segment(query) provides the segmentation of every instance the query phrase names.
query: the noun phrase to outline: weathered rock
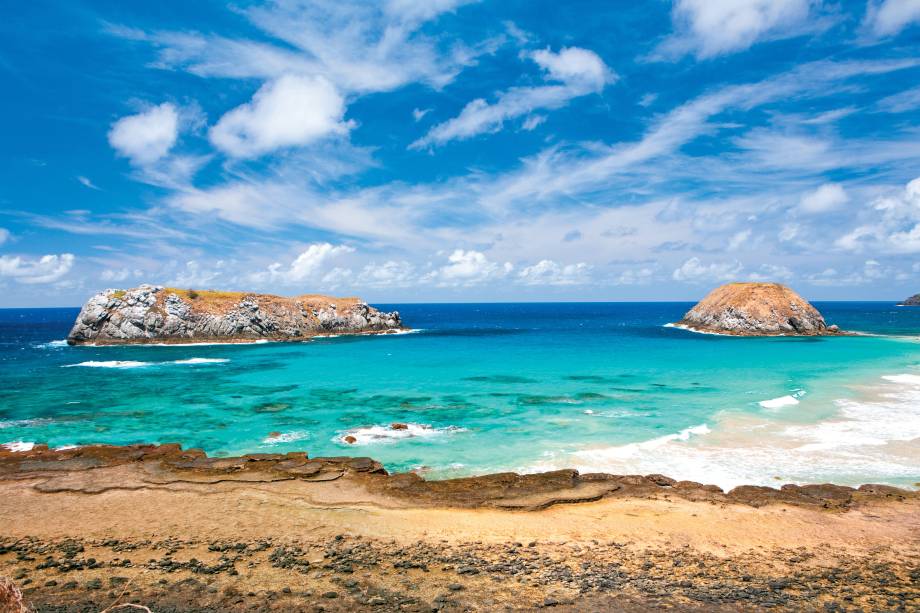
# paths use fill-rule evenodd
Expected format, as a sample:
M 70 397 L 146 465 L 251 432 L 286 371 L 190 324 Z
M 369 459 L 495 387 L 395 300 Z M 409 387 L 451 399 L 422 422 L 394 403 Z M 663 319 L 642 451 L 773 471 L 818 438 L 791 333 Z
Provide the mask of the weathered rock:
M 323 334 L 355 334 L 390 332 L 402 329 L 402 323 L 398 312 L 381 312 L 355 298 L 337 298 L 315 295 L 308 295 L 289 298 L 263 294 L 184 290 L 147 285 L 127 290 L 108 289 L 90 298 L 82 309 L 68 337 L 69 344 L 121 344 L 150 342 L 239 341 L 267 339 L 274 340 L 296 340 Z
M 839 329 L 835 326 L 828 327 L 821 313 L 789 287 L 775 283 L 731 283 L 719 287 L 712 291 L 680 320 L 677 325 L 696 331 L 745 336 L 763 336 L 790 335 L 811 336 L 840 334 Z
M 898 306 L 920 306 L 920 294 L 916 294 L 902 301 Z

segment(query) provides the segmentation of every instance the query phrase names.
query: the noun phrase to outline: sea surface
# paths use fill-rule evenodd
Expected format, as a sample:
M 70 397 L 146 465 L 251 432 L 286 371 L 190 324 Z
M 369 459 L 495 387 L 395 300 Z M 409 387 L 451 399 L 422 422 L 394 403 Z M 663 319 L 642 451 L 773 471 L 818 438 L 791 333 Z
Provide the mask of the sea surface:
M 657 473 L 729 487 L 741 484 L 777 485 L 785 482 L 886 483 L 915 488 L 920 480 L 920 308 L 899 308 L 890 303 L 816 303 L 828 321 L 868 335 L 831 338 L 731 338 L 664 327 L 693 306 L 689 303 L 420 304 L 378 306 L 399 311 L 415 333 L 372 337 L 331 337 L 296 343 L 121 347 L 69 347 L 63 342 L 78 309 L 0 309 L 0 444 L 19 450 L 40 442 L 52 446 L 176 442 L 217 455 L 304 450 L 313 455 L 368 455 L 394 470 L 416 470 L 433 479 L 510 470 L 527 472 L 566 467 L 623 474 Z M 407 423 L 407 430 L 390 429 L 393 422 Z

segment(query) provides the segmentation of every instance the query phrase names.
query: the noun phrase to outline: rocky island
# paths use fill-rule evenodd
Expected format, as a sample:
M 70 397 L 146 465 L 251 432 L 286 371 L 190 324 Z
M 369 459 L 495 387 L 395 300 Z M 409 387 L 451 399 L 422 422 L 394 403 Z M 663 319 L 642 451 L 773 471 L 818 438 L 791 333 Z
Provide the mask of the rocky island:
M 711 292 L 687 313 L 676 325 L 693 331 L 741 336 L 811 336 L 841 334 L 839 328 L 834 325 L 828 326 L 820 312 L 807 301 L 790 288 L 778 283 L 740 282 L 722 285 Z
M 898 306 L 920 306 L 920 294 L 915 294 L 898 304 Z
M 66 340 L 70 344 L 119 344 L 195 342 L 236 342 L 260 340 L 298 340 L 324 334 L 368 334 L 393 332 L 404 329 L 398 312 L 381 312 L 356 298 L 336 298 L 319 295 L 288 297 L 243 292 L 201 291 L 142 285 L 136 288 L 124 290 L 107 289 L 91 297 L 81 310 Z

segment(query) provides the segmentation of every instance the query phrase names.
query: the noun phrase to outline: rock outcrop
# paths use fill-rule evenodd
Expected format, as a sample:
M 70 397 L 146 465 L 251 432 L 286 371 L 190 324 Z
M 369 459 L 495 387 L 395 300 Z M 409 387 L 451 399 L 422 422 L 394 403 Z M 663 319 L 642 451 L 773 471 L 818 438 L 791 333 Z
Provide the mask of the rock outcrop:
M 109 289 L 92 296 L 83 307 L 67 339 L 69 344 L 124 344 L 154 342 L 234 342 L 258 340 L 296 340 L 324 334 L 357 334 L 393 332 L 404 328 L 398 312 L 383 313 L 355 298 L 335 298 L 317 295 L 307 295 L 289 298 L 255 293 L 186 290 L 147 285 L 127 290 Z
M 902 301 L 898 306 L 920 306 L 920 294 L 916 294 Z
M 820 312 L 790 288 L 776 283 L 730 283 L 714 289 L 676 324 L 694 331 L 743 336 L 766 336 L 789 335 L 810 336 L 840 334 L 838 326 L 828 326 Z

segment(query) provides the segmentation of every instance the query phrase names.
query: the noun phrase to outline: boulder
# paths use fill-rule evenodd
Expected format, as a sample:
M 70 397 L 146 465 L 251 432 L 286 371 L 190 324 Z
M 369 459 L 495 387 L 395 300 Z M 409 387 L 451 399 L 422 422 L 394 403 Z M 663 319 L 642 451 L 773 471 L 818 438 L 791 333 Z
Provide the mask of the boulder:
M 136 288 L 124 290 L 108 289 L 91 297 L 83 307 L 68 337 L 69 344 L 121 344 L 163 342 L 228 342 L 262 340 L 297 340 L 331 332 L 338 334 L 384 333 L 404 329 L 398 312 L 383 313 L 356 298 L 338 298 L 314 295 L 287 297 L 253 293 L 186 290 L 149 285 L 142 285 Z
M 828 326 L 820 312 L 790 288 L 777 283 L 730 283 L 714 289 L 675 325 L 699 332 L 744 336 L 776 336 L 780 335 L 803 336 L 834 335 L 842 332 L 835 326 Z

